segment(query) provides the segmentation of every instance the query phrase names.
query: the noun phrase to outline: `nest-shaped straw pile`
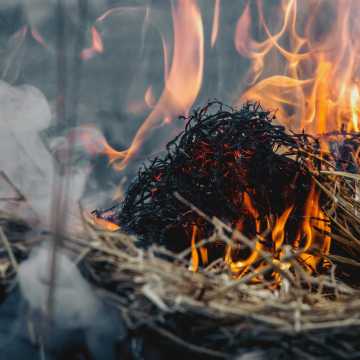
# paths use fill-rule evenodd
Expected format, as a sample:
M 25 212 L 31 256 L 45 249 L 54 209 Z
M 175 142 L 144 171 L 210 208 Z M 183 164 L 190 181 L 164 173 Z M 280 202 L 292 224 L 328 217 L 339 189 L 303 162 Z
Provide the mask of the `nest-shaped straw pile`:
M 325 234 L 322 228 L 322 236 L 331 236 L 332 246 L 330 253 L 320 255 L 330 265 L 326 271 L 310 273 L 299 261 L 301 248 L 295 249 L 285 243 L 282 258 L 275 262 L 271 251 L 261 251 L 259 255 L 263 264 L 262 268 L 250 269 L 240 277 L 233 277 L 223 257 L 215 258 L 199 268 L 197 272 L 189 270 L 190 256 L 193 250 L 188 243 L 183 251 L 174 251 L 167 246 L 171 233 L 163 234 L 151 232 L 152 239 L 139 232 L 140 239 L 120 231 L 114 232 L 100 231 L 91 223 L 84 221 L 85 231 L 83 236 L 66 241 L 65 246 L 74 251 L 81 270 L 120 311 L 132 334 L 139 337 L 156 334 L 163 340 L 162 345 L 173 350 L 177 347 L 200 357 L 231 358 L 256 350 L 266 351 L 266 358 L 312 358 L 359 358 L 360 301 L 358 295 L 356 273 L 360 264 L 357 260 L 360 252 L 360 229 L 358 184 L 360 177 L 353 172 L 357 169 L 357 150 L 359 142 L 357 134 L 333 133 L 326 137 L 331 146 L 329 151 L 324 150 L 319 139 L 303 134 L 296 135 L 288 133 L 282 128 L 274 125 L 275 133 L 284 136 L 273 143 L 274 156 L 281 156 L 282 163 L 304 175 L 304 185 L 307 190 L 308 178 L 321 193 L 321 207 L 329 222 Z M 209 231 L 195 247 L 239 243 L 245 248 L 254 249 L 256 242 L 224 220 L 207 211 L 177 188 L 170 191 L 169 196 L 188 213 L 207 224 Z M 211 113 L 208 108 L 194 113 L 189 121 L 187 129 L 191 130 L 199 121 L 224 115 L 236 116 L 237 110 L 225 109 L 220 105 L 219 111 Z M 126 200 L 122 206 L 97 214 L 113 221 L 120 219 L 127 204 Z M 273 278 L 263 277 L 261 282 L 254 283 L 253 278 L 270 272 L 281 274 L 281 281 L 275 289 L 272 285 Z M 129 197 L 146 173 L 145 169 L 129 190 Z M 265 121 L 271 115 L 258 108 L 253 108 L 263 113 Z M 157 158 L 154 169 L 165 161 Z M 171 145 L 179 149 L 179 138 Z M 247 104 L 243 110 L 257 105 Z M 291 266 L 282 267 L 284 263 Z
M 130 328 L 157 332 L 169 341 L 193 352 L 214 357 L 231 357 L 253 349 L 270 349 L 277 355 L 336 357 L 359 356 L 360 347 L 354 327 L 360 325 L 360 303 L 358 296 L 356 273 L 360 264 L 357 260 L 360 250 L 360 229 L 358 185 L 360 178 L 354 171 L 357 167 L 358 134 L 334 133 L 324 136 L 330 149 L 323 149 L 322 140 L 305 134 L 289 134 L 281 127 L 269 124 L 270 113 L 264 111 L 256 104 L 247 104 L 240 111 L 240 115 L 249 110 L 257 112 L 269 127 L 267 143 L 271 145 L 273 157 L 281 157 L 281 164 L 302 174 L 302 185 L 308 190 L 309 178 L 321 194 L 321 208 L 329 222 L 322 236 L 331 236 L 332 246 L 329 254 L 321 254 L 321 258 L 329 264 L 327 271 L 310 273 L 299 261 L 302 250 L 283 244 L 283 257 L 276 263 L 271 253 L 263 250 L 260 255 L 263 266 L 255 270 L 251 268 L 240 277 L 232 277 L 223 257 L 217 258 L 200 268 L 198 272 L 189 271 L 189 257 L 193 250 L 189 245 L 182 251 L 173 251 L 169 245 L 171 233 L 153 231 L 159 229 L 157 221 L 166 221 L 171 213 L 167 210 L 175 206 L 205 222 L 211 231 L 203 233 L 205 239 L 197 243 L 196 247 L 237 242 L 253 251 L 256 243 L 232 226 L 231 221 L 226 222 L 201 207 L 201 197 L 188 197 L 184 187 L 169 188 L 166 201 L 159 208 L 151 195 L 160 180 L 166 178 L 166 165 L 183 147 L 182 141 L 194 138 L 190 135 L 199 124 L 238 116 L 239 112 L 216 103 L 220 108 L 214 113 L 208 113 L 209 107 L 193 113 L 183 135 L 170 144 L 167 157 L 155 160 L 150 166 L 140 171 L 123 204 L 96 215 L 121 224 L 140 235 L 141 241 L 123 233 L 89 232 L 90 241 L 76 243 L 82 248 L 89 248 L 81 261 L 85 272 L 95 283 L 108 291 Z M 270 272 L 282 275 L 280 285 L 275 289 L 266 277 L 254 285 L 253 279 Z M 141 224 L 143 210 L 149 217 Z M 283 172 L 283 176 L 287 181 L 289 176 Z M 258 189 L 261 196 L 261 181 Z M 268 178 L 262 184 L 266 187 Z M 159 178 L 159 168 L 163 172 Z M 157 211 L 162 213 L 157 219 Z M 280 264 L 290 264 L 284 268 Z M 138 203 L 147 206 L 137 207 Z

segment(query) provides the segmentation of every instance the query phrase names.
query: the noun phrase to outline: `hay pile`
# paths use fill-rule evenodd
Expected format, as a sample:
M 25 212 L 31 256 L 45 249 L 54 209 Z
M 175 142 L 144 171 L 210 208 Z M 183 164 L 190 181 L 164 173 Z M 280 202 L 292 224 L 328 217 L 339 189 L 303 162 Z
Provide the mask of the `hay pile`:
M 320 139 L 304 134 L 289 134 L 282 127 L 271 124 L 271 114 L 262 110 L 257 104 L 247 104 L 239 111 L 224 107 L 218 103 L 212 103 L 205 108 L 193 113 L 183 134 L 168 145 L 168 156 L 162 159 L 155 159 L 150 166 L 140 171 L 123 204 L 106 211 L 107 218 L 142 236 L 140 241 L 121 233 L 94 233 L 83 264 L 92 281 L 109 291 L 131 328 L 151 329 L 188 350 L 217 357 L 227 357 L 254 349 L 271 349 L 282 354 L 304 357 L 319 356 L 345 358 L 350 350 L 358 357 L 360 349 L 356 334 L 350 327 L 360 325 L 360 306 L 357 273 L 359 265 L 360 231 L 358 184 L 360 177 L 354 173 L 358 166 L 359 134 L 329 133 Z M 189 257 L 192 251 L 190 247 L 180 252 L 167 245 L 173 241 L 165 231 L 170 223 L 178 225 L 180 220 L 189 221 L 189 217 L 200 219 L 211 229 L 197 247 L 237 242 L 253 250 L 256 242 L 218 218 L 202 197 L 201 180 L 196 179 L 197 195 L 191 196 L 191 187 L 184 186 L 187 179 L 178 175 L 184 163 L 188 164 L 188 154 L 183 152 L 185 142 L 190 152 L 195 137 L 205 135 L 198 128 L 219 126 L 216 120 L 225 125 L 237 118 L 243 119 L 250 112 L 249 123 L 261 121 L 261 129 L 256 129 L 263 144 L 260 154 L 272 156 L 273 163 L 263 162 L 265 172 L 277 165 L 276 160 L 281 158 L 282 170 L 294 169 L 303 176 L 301 194 L 309 187 L 308 176 L 321 193 L 321 207 L 329 221 L 326 233 L 321 236 L 331 236 L 332 244 L 330 254 L 320 254 L 329 264 L 328 271 L 312 275 L 298 262 L 302 251 L 284 243 L 284 257 L 275 263 L 269 252 L 263 251 L 261 255 L 264 266 L 256 270 L 252 269 L 240 278 L 233 278 L 222 257 L 215 259 L 195 273 L 189 271 Z M 252 284 L 253 277 L 269 273 L 281 273 L 282 280 L 280 288 L 271 291 L 272 283 L 264 277 L 260 284 Z M 266 193 L 269 179 L 253 177 L 258 182 L 260 195 Z M 181 164 L 169 175 L 169 163 Z M 173 186 L 175 173 L 182 186 Z M 208 113 L 210 106 L 219 106 L 218 111 Z M 331 145 L 329 149 L 323 149 L 324 140 Z M 160 197 L 152 196 L 154 186 Z M 219 175 L 216 179 L 221 183 L 225 179 Z M 245 144 L 242 149 L 248 150 L 251 144 Z M 174 219 L 174 208 L 180 215 Z M 281 264 L 291 264 L 285 268 Z
M 150 331 L 159 334 L 171 344 L 197 354 L 223 358 L 231 357 L 256 350 L 269 350 L 272 358 L 291 356 L 298 358 L 309 358 L 313 356 L 324 357 L 349 358 L 349 351 L 356 359 L 360 352 L 358 333 L 360 322 L 360 310 L 359 291 L 343 283 L 336 278 L 334 266 L 329 274 L 316 277 L 308 275 L 305 271 L 301 272 L 302 278 L 300 283 L 288 272 L 279 290 L 271 291 L 266 283 L 254 285 L 250 283 L 253 273 L 236 280 L 231 278 L 224 268 L 211 263 L 207 268 L 196 273 L 187 270 L 189 263 L 184 254 L 176 255 L 157 245 L 144 249 L 134 246 L 135 239 L 124 234 L 92 232 L 86 240 L 75 242 L 79 249 L 87 248 L 88 252 L 82 261 L 83 272 L 88 275 L 94 284 L 106 290 L 104 296 L 118 308 L 130 329 L 139 337 Z M 215 235 L 213 239 L 229 240 L 225 234 L 229 229 L 222 223 L 214 218 Z M 285 259 L 296 264 L 294 256 Z
M 331 151 L 322 150 L 319 139 L 303 134 L 290 134 L 277 127 L 286 140 L 271 148 L 274 155 L 284 157 L 315 184 L 321 193 L 321 207 L 330 222 L 327 235 L 332 238 L 332 248 L 329 255 L 320 254 L 330 264 L 327 271 L 311 275 L 299 262 L 300 249 L 295 249 L 284 243 L 284 256 L 275 263 L 271 253 L 264 251 L 260 253 L 264 266 L 255 270 L 251 268 L 242 277 L 234 278 L 221 256 L 199 268 L 198 272 L 189 271 L 191 247 L 187 246 L 183 251 L 174 251 L 168 247 L 165 232 L 156 240 L 156 233 L 152 232 L 153 243 L 141 233 L 142 241 L 121 231 L 113 232 L 100 231 L 91 223 L 84 221 L 84 233 L 81 237 L 69 239 L 64 244 L 73 254 L 84 275 L 101 290 L 102 295 L 118 309 L 131 331 L 131 336 L 150 336 L 156 332 L 163 341 L 162 345 L 173 350 L 177 347 L 200 357 L 231 358 L 254 351 L 266 351 L 266 357 L 283 358 L 291 356 L 295 358 L 359 358 L 360 303 L 357 277 L 360 249 L 359 184 L 360 176 L 352 172 L 357 166 L 358 134 L 335 133 L 327 135 L 327 141 L 332 144 Z M 173 189 L 170 195 L 189 214 L 203 221 L 211 230 L 196 247 L 237 242 L 251 250 L 255 247 L 254 239 L 237 230 L 187 197 L 178 189 Z M 271 286 L 272 279 L 263 278 L 262 282 L 253 285 L 253 277 L 275 271 L 281 275 L 281 285 L 275 289 Z M 120 218 L 124 208 L 114 207 L 110 220 Z M 209 118 L 208 109 L 193 113 L 193 118 Z M 235 110 L 220 108 L 220 113 L 234 114 Z M 162 162 L 158 160 L 153 163 L 155 170 Z

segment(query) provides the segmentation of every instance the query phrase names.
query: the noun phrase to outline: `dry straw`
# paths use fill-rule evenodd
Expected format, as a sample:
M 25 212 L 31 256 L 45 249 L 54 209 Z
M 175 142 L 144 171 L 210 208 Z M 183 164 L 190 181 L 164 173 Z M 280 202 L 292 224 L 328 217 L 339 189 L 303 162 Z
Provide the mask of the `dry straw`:
M 100 231 L 84 219 L 84 230 L 81 236 L 67 238 L 63 245 L 67 248 L 82 271 L 103 297 L 119 310 L 128 327 L 134 333 L 150 332 L 158 334 L 166 343 L 178 346 L 201 355 L 224 358 L 237 356 L 255 349 L 275 351 L 273 357 L 280 353 L 302 358 L 322 357 L 360 358 L 360 342 L 357 334 L 360 326 L 360 299 L 356 274 L 359 270 L 360 239 L 359 194 L 360 176 L 346 171 L 337 171 L 339 166 L 310 142 L 303 142 L 298 149 L 303 167 L 314 161 L 318 165 L 307 167 L 323 197 L 322 208 L 330 220 L 330 234 L 332 241 L 332 252 L 326 258 L 330 264 L 329 271 L 323 274 L 311 275 L 298 261 L 299 253 L 284 244 L 284 257 L 275 263 L 267 252 L 260 252 L 266 265 L 259 269 L 252 269 L 241 278 L 234 278 L 222 258 L 195 273 L 189 270 L 189 256 L 191 248 L 179 253 L 174 253 L 156 244 L 146 248 L 138 246 L 135 238 L 124 233 Z M 0 217 L 0 265 L 1 283 L 8 291 L 14 283 L 18 264 L 36 243 L 24 235 L 28 226 L 14 215 L 1 212 Z M 190 209 L 212 224 L 215 230 L 210 238 L 202 240 L 196 246 L 218 241 L 229 243 L 235 240 L 253 249 L 255 242 L 214 217 L 210 217 L 191 204 L 191 199 L 185 199 L 176 192 L 175 197 Z M 268 271 L 278 272 L 281 277 L 281 284 L 276 289 L 270 281 L 252 284 L 254 276 Z M 345 134 L 332 134 L 336 137 L 350 138 Z M 287 148 L 278 150 L 285 155 Z M 294 158 L 293 149 L 288 155 Z M 292 264 L 283 268 L 282 263 Z
M 105 294 L 119 310 L 130 329 L 150 329 L 173 343 L 192 351 L 211 356 L 228 358 L 256 348 L 271 349 L 289 354 L 289 345 L 293 355 L 302 358 L 320 357 L 324 354 L 338 358 L 356 358 L 360 356 L 359 339 L 356 334 L 360 325 L 360 306 L 359 291 L 354 281 L 346 281 L 338 275 L 342 269 L 356 273 L 360 264 L 356 257 L 360 250 L 359 239 L 359 218 L 357 214 L 358 202 L 355 198 L 357 176 L 349 173 L 338 172 L 328 169 L 312 174 L 319 187 L 328 197 L 323 209 L 331 220 L 334 232 L 330 234 L 334 245 L 346 250 L 342 256 L 333 254 L 327 257 L 331 265 L 328 273 L 315 276 L 306 272 L 297 260 L 299 254 L 288 248 L 282 262 L 292 263 L 291 271 L 279 268 L 279 264 L 272 262 L 266 253 L 261 254 L 267 261 L 267 266 L 261 269 L 262 273 L 271 270 L 281 272 L 282 280 L 280 288 L 275 290 L 266 281 L 255 285 L 251 283 L 255 270 L 238 279 L 233 279 L 221 258 L 196 273 L 188 270 L 190 249 L 180 254 L 171 253 L 163 247 L 155 245 L 145 250 L 135 245 L 135 238 L 125 234 L 95 231 L 91 225 L 87 224 L 88 234 L 84 240 L 73 240 L 68 245 L 79 254 L 86 273 L 96 285 L 105 290 Z M 198 243 L 199 248 L 206 242 L 221 240 L 229 243 L 235 239 L 252 248 L 254 242 L 231 229 L 217 218 L 209 218 L 180 195 L 176 196 L 214 225 L 215 231 L 211 238 Z

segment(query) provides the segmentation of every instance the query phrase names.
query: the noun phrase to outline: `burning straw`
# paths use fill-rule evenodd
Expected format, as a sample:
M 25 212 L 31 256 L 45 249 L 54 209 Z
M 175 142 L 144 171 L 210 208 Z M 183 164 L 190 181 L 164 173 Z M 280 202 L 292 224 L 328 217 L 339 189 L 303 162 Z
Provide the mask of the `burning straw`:
M 120 232 L 94 232 L 88 224 L 89 238 L 85 241 L 77 240 L 74 244 L 88 250 L 80 261 L 90 279 L 105 290 L 120 310 L 130 328 L 155 331 L 172 342 L 191 351 L 218 357 L 226 357 L 241 354 L 243 349 L 277 347 L 286 351 L 288 341 L 294 342 L 293 353 L 298 356 L 320 355 L 324 350 L 340 358 L 346 356 L 346 348 L 360 351 L 353 336 L 342 339 L 343 328 L 360 324 L 360 312 L 356 276 L 360 247 L 358 207 L 358 175 L 350 172 L 357 168 L 359 143 L 358 134 L 335 133 L 317 138 L 304 134 L 291 134 L 277 124 L 274 114 L 263 110 L 259 104 L 248 103 L 237 111 L 214 101 L 191 115 L 183 133 L 168 145 L 166 156 L 154 160 L 142 169 L 128 191 L 124 202 L 105 211 L 93 212 L 99 219 L 121 227 L 123 231 L 136 234 L 136 238 Z M 291 335 L 300 332 L 304 334 L 296 340 Z
M 94 220 L 110 226 L 111 231 L 95 229 L 93 223 L 86 222 L 83 237 L 66 240 L 64 244 L 73 252 L 83 273 L 102 290 L 102 294 L 118 308 L 132 333 L 138 335 L 157 333 L 164 339 L 164 344 L 176 345 L 191 352 L 214 357 L 232 357 L 256 349 L 271 349 L 277 354 L 291 354 L 300 358 L 323 355 L 323 351 L 344 359 L 350 350 L 358 356 L 360 351 L 357 339 L 350 327 L 360 326 L 360 306 L 356 278 L 360 248 L 359 199 L 357 167 L 359 146 L 358 134 L 335 133 L 317 138 L 304 134 L 292 134 L 277 124 L 274 114 L 262 109 L 259 104 L 247 103 L 239 111 L 214 101 L 191 115 L 183 133 L 168 145 L 167 154 L 142 168 L 128 191 L 124 202 L 104 211 L 96 210 Z M 344 338 L 344 327 L 349 329 Z
M 321 165 L 318 159 L 313 159 L 300 149 L 310 148 L 310 153 L 320 157 L 320 143 L 303 134 L 299 136 L 288 134 L 282 126 L 273 124 L 274 114 L 263 110 L 259 104 L 247 103 L 238 112 L 216 101 L 193 113 L 188 121 L 184 132 L 168 145 L 166 157 L 154 159 L 150 165 L 141 169 L 136 180 L 130 187 L 123 203 L 103 212 L 97 212 L 98 218 L 109 221 L 140 237 L 142 246 L 158 243 L 175 252 L 183 251 L 191 245 L 192 265 L 193 270 L 198 270 L 200 265 L 205 266 L 222 256 L 234 275 L 240 277 L 248 273 L 251 267 L 260 268 L 266 265 L 262 255 L 270 254 L 277 267 L 289 267 L 281 259 L 285 254 L 286 244 L 299 253 L 298 259 L 309 272 L 317 272 L 328 265 L 325 258 L 330 249 L 329 220 L 321 208 L 323 201 L 310 172 L 319 171 Z M 213 224 L 180 200 L 176 193 L 212 218 L 216 217 L 232 228 L 249 238 L 253 238 L 254 249 L 235 240 L 211 243 L 196 248 L 195 244 L 202 239 L 209 238 L 214 231 Z M 279 281 L 278 274 L 270 273 L 268 277 L 272 277 L 276 285 Z M 264 279 L 254 278 L 254 282 Z

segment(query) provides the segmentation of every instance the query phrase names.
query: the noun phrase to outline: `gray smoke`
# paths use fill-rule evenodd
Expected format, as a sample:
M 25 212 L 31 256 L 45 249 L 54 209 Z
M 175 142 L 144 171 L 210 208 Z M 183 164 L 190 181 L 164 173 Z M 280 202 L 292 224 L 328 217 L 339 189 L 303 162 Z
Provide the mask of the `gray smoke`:
M 26 213 L 33 220 L 37 220 L 44 228 L 48 228 L 50 223 L 50 205 L 54 176 L 61 176 L 55 172 L 54 158 L 44 144 L 40 134 L 44 130 L 50 126 L 52 117 L 49 105 L 43 94 L 33 86 L 26 85 L 15 87 L 0 80 L 0 169 L 25 198 L 25 203 L 14 202 L 0 203 L 16 212 Z M 78 202 L 82 195 L 88 172 L 85 168 L 80 168 L 71 173 L 71 185 L 67 194 L 71 200 L 69 210 L 73 223 L 79 220 L 78 211 Z M 12 196 L 13 189 L 9 189 L 8 197 Z M 6 182 L 0 176 L 0 185 Z
M 126 334 L 126 329 L 117 313 L 103 303 L 86 280 L 81 275 L 77 267 L 63 251 L 57 251 L 57 274 L 55 282 L 55 292 L 52 317 L 52 331 L 58 335 L 54 339 L 49 339 L 51 347 L 59 347 L 59 334 L 66 339 L 66 334 L 72 331 L 83 331 L 89 347 L 97 359 L 111 359 L 115 342 L 121 340 Z M 51 248 L 47 243 L 34 250 L 29 259 L 20 265 L 18 276 L 21 292 L 29 307 L 30 312 L 36 316 L 44 319 L 46 314 L 50 283 Z
M 54 178 L 62 179 L 56 169 L 54 153 L 58 153 L 66 139 L 58 136 L 53 149 L 48 149 L 41 134 L 52 125 L 52 114 L 51 109 L 44 95 L 33 86 L 25 85 L 16 87 L 0 80 L 0 196 L 9 200 L 0 202 L 0 207 L 22 216 L 40 229 L 49 229 L 51 221 L 50 212 Z M 82 276 L 76 266 L 64 252 L 58 251 L 57 256 L 54 309 L 51 335 L 47 340 L 46 346 L 56 352 L 64 345 L 73 341 L 72 335 L 82 333 L 96 359 L 112 359 L 114 342 L 126 334 L 125 328 L 116 312 L 104 304 L 95 293 L 94 290 Z M 6 325 L 10 328 L 5 343 L 0 335 L 0 345 L 6 350 L 11 349 L 5 344 L 15 344 L 24 340 L 30 344 L 28 334 L 24 333 L 25 312 L 34 324 L 43 324 L 46 316 L 50 282 L 50 265 L 51 244 L 46 241 L 38 248 L 33 250 L 28 259 L 20 264 L 18 278 L 22 296 L 25 300 L 27 311 L 21 310 L 16 316 L 15 326 Z M 83 166 L 71 170 L 71 186 L 65 190 L 69 200 L 67 214 L 69 218 L 68 225 L 70 231 L 81 230 L 81 221 L 78 204 L 82 196 L 89 169 Z M 17 192 L 25 197 L 25 201 L 16 201 Z M 37 331 L 41 334 L 43 330 L 41 326 Z

